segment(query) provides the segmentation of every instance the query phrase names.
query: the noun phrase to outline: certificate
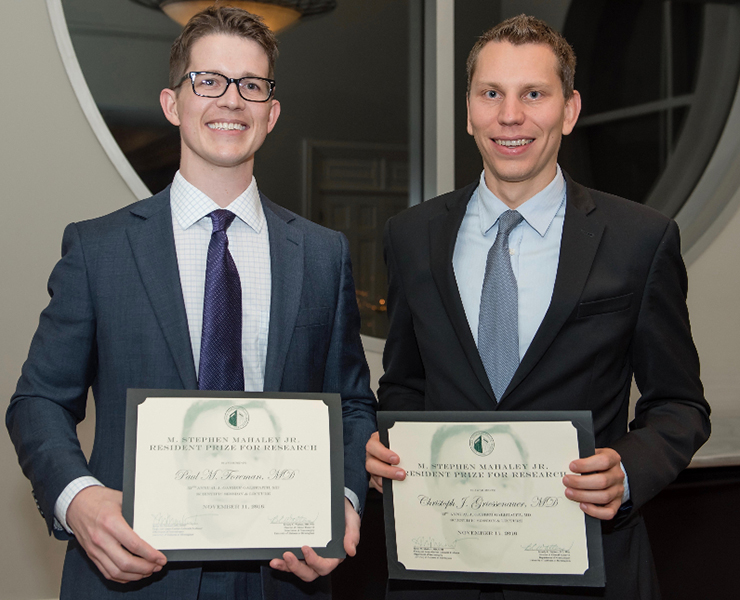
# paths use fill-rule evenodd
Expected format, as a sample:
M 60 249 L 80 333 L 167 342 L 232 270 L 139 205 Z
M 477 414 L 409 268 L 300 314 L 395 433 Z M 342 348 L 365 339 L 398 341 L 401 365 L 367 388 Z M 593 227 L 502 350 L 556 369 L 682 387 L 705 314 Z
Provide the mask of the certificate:
M 591 416 L 589 412 L 378 412 L 381 440 L 397 453 L 407 474 L 405 481 L 384 480 L 384 505 L 390 578 L 512 584 L 588 586 L 604 586 L 604 574 L 600 524 L 565 497 L 562 479 L 573 459 L 595 453 Z
M 301 545 L 309 545 L 323 557 L 343 557 L 344 515 L 343 452 L 340 396 L 336 394 L 271 394 L 169 390 L 128 390 L 124 470 L 123 515 L 138 535 L 172 560 L 260 560 L 280 557 L 288 549 L 302 559 Z

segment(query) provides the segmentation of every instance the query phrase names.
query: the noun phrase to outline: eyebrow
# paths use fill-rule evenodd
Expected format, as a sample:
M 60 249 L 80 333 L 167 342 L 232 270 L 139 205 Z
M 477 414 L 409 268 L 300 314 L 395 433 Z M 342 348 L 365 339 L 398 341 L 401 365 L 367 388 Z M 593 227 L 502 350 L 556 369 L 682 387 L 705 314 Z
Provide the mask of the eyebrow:
M 196 72 L 200 72 L 213 73 L 222 75 L 226 77 L 231 77 L 218 70 L 212 69 L 191 69 L 190 71 Z M 232 77 L 235 79 L 239 79 L 245 77 L 255 77 L 265 79 L 270 77 L 261 76 L 253 72 L 249 71 L 244 74 L 237 77 Z
M 523 88 L 544 88 L 551 87 L 550 83 L 543 81 L 533 81 L 520 84 L 516 84 L 516 87 Z M 490 81 L 479 81 L 478 83 L 474 82 L 473 86 L 489 87 L 496 88 L 501 88 L 506 87 L 501 84 L 496 82 Z

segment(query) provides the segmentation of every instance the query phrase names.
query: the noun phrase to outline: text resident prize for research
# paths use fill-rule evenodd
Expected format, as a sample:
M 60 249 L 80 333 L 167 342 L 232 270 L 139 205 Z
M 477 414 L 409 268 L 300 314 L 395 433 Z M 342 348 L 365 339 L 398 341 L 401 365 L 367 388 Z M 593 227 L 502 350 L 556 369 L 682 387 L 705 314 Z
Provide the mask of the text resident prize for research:
M 162 390 L 130 390 L 128 395 L 124 484 L 124 515 L 139 536 L 173 560 L 262 560 L 280 556 L 289 549 L 301 557 L 300 546 L 309 545 L 324 557 L 344 557 L 342 542 L 344 531 L 343 453 L 341 421 L 341 400 L 337 394 L 288 394 Z
M 407 475 L 403 482 L 385 480 L 384 501 L 388 547 L 389 573 L 391 578 L 514 584 L 604 586 L 603 561 L 599 522 L 583 513 L 578 504 L 565 498 L 562 480 L 572 459 L 593 454 L 594 444 L 591 417 L 589 412 L 379 412 L 378 417 L 382 440 L 399 455 Z

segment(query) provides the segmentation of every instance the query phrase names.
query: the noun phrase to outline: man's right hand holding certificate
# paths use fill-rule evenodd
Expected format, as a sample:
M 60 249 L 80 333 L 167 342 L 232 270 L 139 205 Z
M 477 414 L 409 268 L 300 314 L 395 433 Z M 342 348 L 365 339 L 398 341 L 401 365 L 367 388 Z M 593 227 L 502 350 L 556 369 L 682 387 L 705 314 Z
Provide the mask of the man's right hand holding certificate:
M 592 456 L 575 460 L 570 463 L 570 469 L 573 473 L 562 477 L 565 488 L 565 496 L 572 501 L 579 502 L 581 508 L 585 513 L 602 520 L 609 520 L 613 518 L 621 505 L 624 491 L 624 473 L 620 466 L 620 455 L 612 448 L 597 448 L 596 453 Z M 370 477 L 371 487 L 383 493 L 382 477 L 402 482 L 406 477 L 406 471 L 400 467 L 400 457 L 380 442 L 379 434 L 375 431 L 366 445 L 366 467 Z

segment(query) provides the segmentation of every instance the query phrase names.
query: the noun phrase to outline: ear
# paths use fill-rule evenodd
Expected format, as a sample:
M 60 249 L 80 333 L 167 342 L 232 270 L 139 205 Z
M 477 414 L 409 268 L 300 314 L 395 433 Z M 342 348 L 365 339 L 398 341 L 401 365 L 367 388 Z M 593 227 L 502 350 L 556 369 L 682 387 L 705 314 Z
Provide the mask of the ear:
M 472 136 L 473 135 L 473 131 L 471 123 L 470 114 L 470 99 L 469 95 L 466 96 L 467 118 L 467 133 Z
M 169 88 L 165 88 L 160 93 L 160 102 L 164 115 L 169 122 L 174 125 L 180 127 L 180 121 L 177 108 L 177 92 Z
M 578 91 L 574 90 L 572 95 L 565 105 L 565 112 L 562 133 L 564 135 L 569 135 L 572 131 L 578 119 L 581 109 L 581 98 Z
M 273 129 L 279 117 L 281 110 L 280 102 L 274 99 L 270 101 L 271 103 L 267 126 L 267 133 L 270 133 Z

